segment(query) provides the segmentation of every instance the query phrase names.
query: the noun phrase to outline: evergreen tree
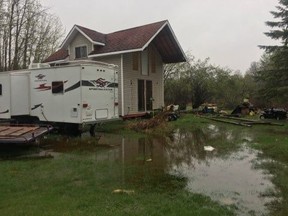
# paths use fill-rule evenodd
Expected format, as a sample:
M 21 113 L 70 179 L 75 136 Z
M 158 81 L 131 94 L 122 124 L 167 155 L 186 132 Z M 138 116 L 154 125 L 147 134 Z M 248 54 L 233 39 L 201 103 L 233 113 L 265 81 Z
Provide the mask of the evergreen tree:
M 272 28 L 270 31 L 265 33 L 265 35 L 271 38 L 280 42 L 280 45 L 270 46 L 260 46 L 260 48 L 263 48 L 269 56 L 268 63 L 262 70 L 258 72 L 257 76 L 260 81 L 264 83 L 262 91 L 261 91 L 265 99 L 269 99 L 273 102 L 282 103 L 288 100 L 288 95 L 288 0 L 279 0 L 279 4 L 280 5 L 276 6 L 277 11 L 270 11 L 275 20 L 273 21 L 267 21 L 266 25 Z

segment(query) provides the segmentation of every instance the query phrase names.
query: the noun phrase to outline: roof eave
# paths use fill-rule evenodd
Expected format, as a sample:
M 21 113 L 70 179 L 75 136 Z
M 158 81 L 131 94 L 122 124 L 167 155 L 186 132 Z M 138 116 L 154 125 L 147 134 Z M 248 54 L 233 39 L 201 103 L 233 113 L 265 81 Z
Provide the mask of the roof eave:
M 102 57 L 114 55 L 118 55 L 127 53 L 136 52 L 142 51 L 145 49 L 139 48 L 137 49 L 126 50 L 111 52 L 96 54 L 88 55 L 88 58 Z
M 67 46 L 68 43 L 69 45 L 69 40 L 70 38 L 73 34 L 75 30 L 76 30 L 82 34 L 85 38 L 93 44 L 96 45 L 105 46 L 105 43 L 94 41 L 86 34 L 76 25 L 74 25 L 72 29 L 71 29 L 69 33 L 65 39 L 62 43 L 60 47 L 60 49 L 61 49 Z
M 155 38 L 164 28 L 164 27 L 168 26 L 169 29 L 173 37 L 173 38 L 177 44 L 177 45 L 179 48 L 185 60 L 183 61 L 187 62 L 187 58 L 185 53 L 182 48 L 173 30 L 172 29 L 171 24 L 170 26 L 169 21 L 166 21 L 162 26 L 151 38 L 147 43 L 143 46 L 142 51 L 148 47 L 149 45 Z
M 167 20 L 167 23 L 166 23 L 168 27 L 171 32 L 173 37 L 177 44 L 185 60 L 186 63 L 188 60 L 185 53 L 182 48 L 178 40 L 177 39 L 177 38 L 171 26 Z
M 53 64 L 62 63 L 67 61 L 67 57 L 65 59 L 57 60 L 48 62 L 44 62 L 48 64 Z

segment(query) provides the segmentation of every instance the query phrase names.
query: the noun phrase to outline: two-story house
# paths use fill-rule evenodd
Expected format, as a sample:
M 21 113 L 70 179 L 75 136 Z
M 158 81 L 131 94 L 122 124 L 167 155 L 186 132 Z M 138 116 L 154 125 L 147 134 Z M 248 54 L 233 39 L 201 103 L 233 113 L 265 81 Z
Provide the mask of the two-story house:
M 111 64 L 118 65 L 119 69 L 119 114 L 123 116 L 136 113 L 147 112 L 164 106 L 164 95 L 163 64 L 182 62 L 186 61 L 185 55 L 168 21 L 167 20 L 158 22 L 128 29 L 107 34 L 101 33 L 75 24 L 63 42 L 59 50 L 47 58 L 44 62 L 54 65 L 63 64 L 68 61 L 86 59 L 105 62 Z

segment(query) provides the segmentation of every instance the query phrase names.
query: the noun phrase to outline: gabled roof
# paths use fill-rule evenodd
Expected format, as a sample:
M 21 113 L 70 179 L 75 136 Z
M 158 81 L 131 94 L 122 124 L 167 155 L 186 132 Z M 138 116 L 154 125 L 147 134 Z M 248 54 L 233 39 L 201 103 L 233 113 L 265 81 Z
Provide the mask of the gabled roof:
M 104 56 L 127 53 L 131 52 L 142 51 L 147 48 L 150 43 L 154 44 L 162 57 L 163 63 L 174 63 L 186 61 L 186 57 L 170 25 L 168 21 L 164 20 L 159 22 L 149 24 L 120 31 L 115 32 L 107 34 L 103 34 L 87 28 L 81 26 L 75 25 L 70 32 L 62 44 L 59 52 L 63 54 L 64 58 L 64 51 L 79 32 L 89 40 L 93 45 L 98 45 L 96 49 L 90 53 L 88 57 L 97 57 Z M 51 56 L 44 62 L 49 62 Z M 61 57 L 60 55 L 57 56 Z
M 101 43 L 105 44 L 105 34 L 103 34 L 99 32 L 83 27 L 78 25 L 75 26 L 77 27 L 93 41 L 96 43 L 99 42 L 97 43 Z
M 45 59 L 44 63 L 52 62 L 56 62 L 63 61 L 69 56 L 68 51 L 69 50 L 64 49 L 60 49 L 51 55 L 46 59 Z
M 142 49 L 147 46 L 145 46 L 153 37 L 163 26 L 168 21 L 162 21 L 160 22 L 154 23 L 129 29 L 124 30 L 112 33 L 106 35 L 106 46 L 102 47 L 91 53 L 89 54 L 92 55 L 97 56 L 97 54 L 107 54 L 115 52 L 124 52 L 137 50 Z
M 105 34 L 83 27 L 75 24 L 68 34 L 63 42 L 60 47 L 60 49 L 66 49 L 68 46 L 78 33 L 80 33 L 93 44 L 97 45 L 101 45 L 104 46 L 105 44 Z

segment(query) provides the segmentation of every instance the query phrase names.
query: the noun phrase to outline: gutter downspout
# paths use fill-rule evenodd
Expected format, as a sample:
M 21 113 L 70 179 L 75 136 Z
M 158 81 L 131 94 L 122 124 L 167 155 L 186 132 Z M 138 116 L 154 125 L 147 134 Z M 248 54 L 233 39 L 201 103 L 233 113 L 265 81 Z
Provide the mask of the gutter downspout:
M 123 64 L 123 54 L 121 54 L 121 69 L 120 67 L 121 71 L 121 115 L 124 116 L 124 74 L 123 67 L 124 69 Z

